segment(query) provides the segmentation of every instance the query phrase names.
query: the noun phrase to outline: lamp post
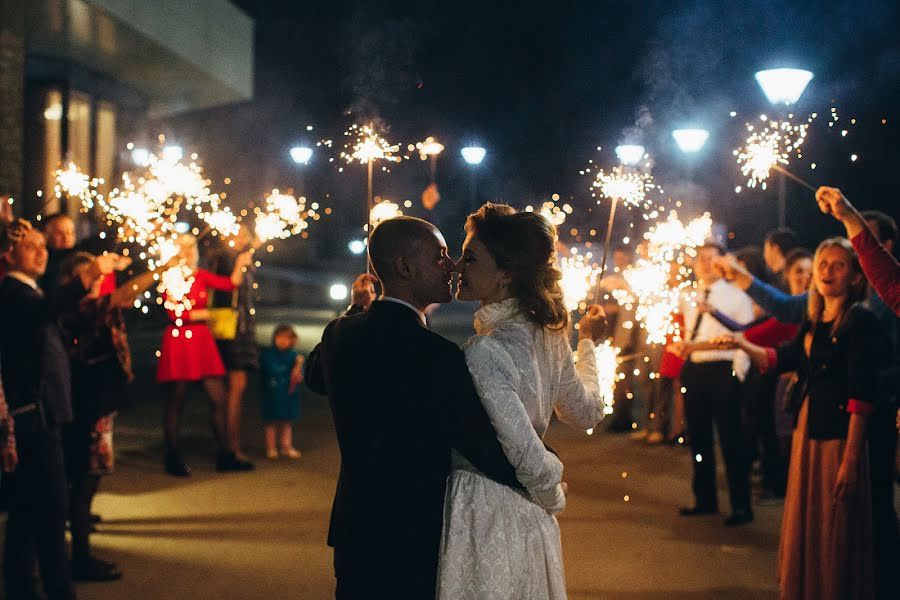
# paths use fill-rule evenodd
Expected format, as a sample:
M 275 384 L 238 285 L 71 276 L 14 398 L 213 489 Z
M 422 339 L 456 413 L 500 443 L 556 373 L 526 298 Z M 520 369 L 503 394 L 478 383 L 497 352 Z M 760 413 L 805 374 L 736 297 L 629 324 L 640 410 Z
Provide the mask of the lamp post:
M 464 160 L 470 167 L 470 186 L 469 209 L 474 211 L 476 200 L 477 173 L 476 169 L 482 162 L 486 155 L 486 149 L 480 146 L 468 146 L 461 149 L 461 154 Z
M 294 163 L 300 166 L 307 166 L 312 158 L 314 153 L 312 148 L 305 146 L 295 146 L 290 149 L 290 156 Z M 302 176 L 298 185 L 298 191 L 302 191 Z
M 700 151 L 708 139 L 710 132 L 704 129 L 690 128 L 685 129 L 677 129 L 672 132 L 672 136 L 680 150 L 686 154 L 694 154 Z
M 789 106 L 797 102 L 814 76 L 812 72 L 807 70 L 790 68 L 777 68 L 759 71 L 754 75 L 757 81 L 769 102 L 775 105 Z M 778 227 L 784 227 L 786 223 L 786 179 L 783 175 L 779 178 L 778 191 Z

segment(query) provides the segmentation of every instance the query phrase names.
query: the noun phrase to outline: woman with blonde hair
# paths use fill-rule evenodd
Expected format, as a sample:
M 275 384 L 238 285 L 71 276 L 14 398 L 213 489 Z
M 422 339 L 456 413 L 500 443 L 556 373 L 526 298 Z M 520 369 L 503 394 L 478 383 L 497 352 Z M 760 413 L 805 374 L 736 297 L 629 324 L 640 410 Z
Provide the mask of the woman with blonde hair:
M 744 349 L 762 371 L 797 372 L 797 379 L 790 396 L 796 415 L 780 540 L 778 576 L 781 598 L 819 600 L 873 597 L 871 504 L 865 421 L 874 409 L 878 367 L 884 356 L 877 317 L 862 305 L 868 287 L 857 257 L 849 241 L 840 237 L 823 241 L 816 250 L 806 318 L 795 337 L 776 348 L 757 346 L 739 335 L 719 341 Z
M 562 510 L 566 501 L 561 481 L 562 463 L 545 449 L 542 440 L 554 410 L 562 421 L 582 431 L 593 427 L 603 416 L 593 342 L 603 334 L 605 316 L 599 306 L 592 306 L 579 323 L 578 364 L 574 364 L 569 339 L 569 315 L 560 285 L 561 273 L 556 264 L 555 227 L 538 213 L 519 213 L 508 206 L 487 203 L 467 219 L 463 254 L 456 268 L 460 275 L 457 299 L 482 303 L 475 316 L 476 335 L 464 346 L 468 366 L 482 402 L 494 426 L 504 452 L 525 490 L 508 488 L 486 477 L 455 451 L 452 472 L 448 480 L 436 597 L 444 599 L 562 599 L 566 596 L 559 528 L 554 515 Z

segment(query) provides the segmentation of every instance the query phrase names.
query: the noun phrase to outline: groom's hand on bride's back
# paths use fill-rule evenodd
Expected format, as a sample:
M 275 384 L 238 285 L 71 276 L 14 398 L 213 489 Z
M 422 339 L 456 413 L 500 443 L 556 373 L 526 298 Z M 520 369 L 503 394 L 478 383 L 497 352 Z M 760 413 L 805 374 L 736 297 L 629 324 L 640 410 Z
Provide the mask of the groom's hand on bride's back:
M 590 339 L 595 342 L 606 337 L 607 331 L 607 323 L 605 311 L 599 304 L 593 304 L 588 307 L 584 315 L 579 322 L 578 326 L 579 334 L 579 339 Z

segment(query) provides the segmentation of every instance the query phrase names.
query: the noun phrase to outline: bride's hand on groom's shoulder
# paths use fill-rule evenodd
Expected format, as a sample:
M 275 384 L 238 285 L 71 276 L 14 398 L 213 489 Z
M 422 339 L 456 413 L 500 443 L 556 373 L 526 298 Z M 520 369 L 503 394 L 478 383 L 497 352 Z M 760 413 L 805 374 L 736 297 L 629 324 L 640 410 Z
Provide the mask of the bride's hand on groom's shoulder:
M 590 339 L 595 342 L 605 337 L 606 335 L 607 324 L 605 311 L 600 305 L 594 304 L 589 306 L 584 315 L 579 322 L 579 339 Z

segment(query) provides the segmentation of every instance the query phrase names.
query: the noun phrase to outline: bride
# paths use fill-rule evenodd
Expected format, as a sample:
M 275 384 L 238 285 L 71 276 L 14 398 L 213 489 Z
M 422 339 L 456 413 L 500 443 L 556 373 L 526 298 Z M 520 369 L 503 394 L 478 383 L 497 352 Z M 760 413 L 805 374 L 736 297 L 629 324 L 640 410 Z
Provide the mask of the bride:
M 455 452 L 447 489 L 437 589 L 439 599 L 562 599 L 566 597 L 559 527 L 555 515 L 565 507 L 565 496 L 561 481 L 563 465 L 555 456 L 545 452 L 542 440 L 554 409 L 561 421 L 581 430 L 591 428 L 603 417 L 594 353 L 594 338 L 601 336 L 605 318 L 600 308 L 594 305 L 580 321 L 577 366 L 573 361 L 568 332 L 569 318 L 560 285 L 561 272 L 555 265 L 555 228 L 538 213 L 518 212 L 506 205 L 487 203 L 468 218 L 462 258 L 457 266 L 460 276 L 457 299 L 481 301 L 481 308 L 475 314 L 476 335 L 464 346 L 468 366 L 480 396 L 507 457 L 526 490 L 517 490 L 492 482 Z

